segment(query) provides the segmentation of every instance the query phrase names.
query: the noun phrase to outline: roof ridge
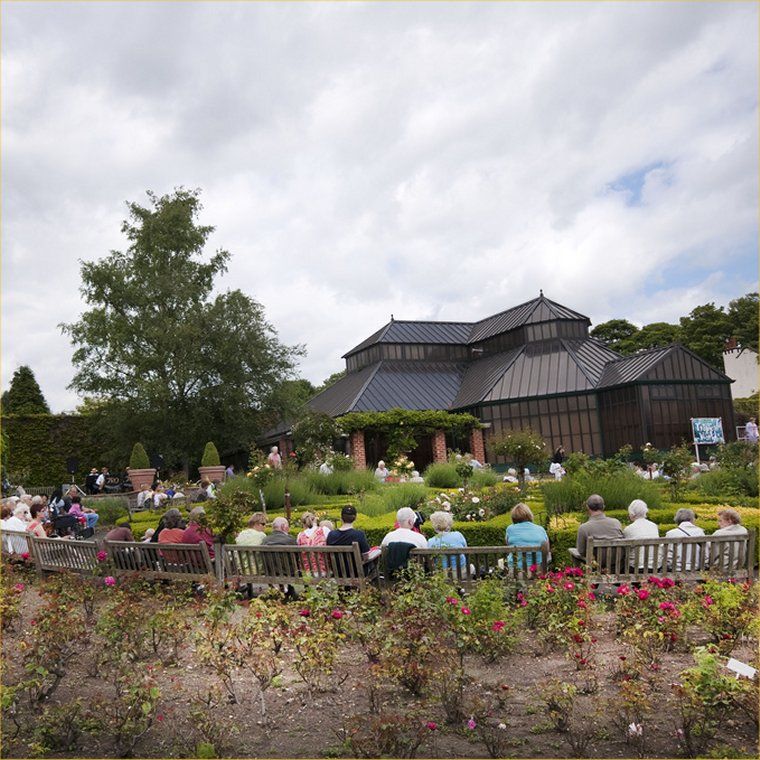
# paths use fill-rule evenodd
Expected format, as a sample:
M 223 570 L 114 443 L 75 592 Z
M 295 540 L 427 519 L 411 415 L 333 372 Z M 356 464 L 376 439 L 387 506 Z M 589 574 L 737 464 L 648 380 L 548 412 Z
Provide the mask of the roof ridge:
M 567 340 L 561 337 L 560 343 L 567 352 L 572 358 L 576 365 L 589 382 L 594 389 L 597 384 L 590 375 L 573 348 L 569 345 Z
M 664 346 L 660 346 L 642 350 L 630 355 L 623 355 L 618 358 L 609 360 L 607 364 L 636 358 L 659 351 L 669 350 L 677 346 L 685 347 L 679 343 L 675 342 Z
M 354 406 L 363 394 L 369 384 L 374 378 L 383 362 L 381 359 L 375 366 L 359 390 L 350 403 L 347 408 L 348 412 L 352 411 Z

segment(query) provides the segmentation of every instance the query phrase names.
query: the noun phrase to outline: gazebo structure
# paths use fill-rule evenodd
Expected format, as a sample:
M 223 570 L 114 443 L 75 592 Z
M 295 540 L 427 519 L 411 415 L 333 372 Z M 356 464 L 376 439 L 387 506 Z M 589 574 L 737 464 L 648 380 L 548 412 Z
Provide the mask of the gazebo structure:
M 648 442 L 661 449 L 691 439 L 690 422 L 691 417 L 721 417 L 727 438 L 733 437 L 734 423 L 729 378 L 678 343 L 624 357 L 589 336 L 590 319 L 541 295 L 537 298 L 476 322 L 391 321 L 345 354 L 347 375 L 308 402 L 309 408 L 337 417 L 355 411 L 384 411 L 390 409 L 468 411 L 484 423 L 486 436 L 501 436 L 511 430 L 529 428 L 541 434 L 552 449 L 562 444 L 569 451 L 582 451 L 590 455 L 609 456 L 627 443 L 637 448 Z M 352 433 L 352 453 L 358 466 L 376 462 L 383 454 L 381 441 Z M 480 458 L 485 455 L 482 431 L 474 430 L 471 435 L 447 444 Z M 436 445 L 417 452 L 418 466 L 442 457 L 440 435 Z

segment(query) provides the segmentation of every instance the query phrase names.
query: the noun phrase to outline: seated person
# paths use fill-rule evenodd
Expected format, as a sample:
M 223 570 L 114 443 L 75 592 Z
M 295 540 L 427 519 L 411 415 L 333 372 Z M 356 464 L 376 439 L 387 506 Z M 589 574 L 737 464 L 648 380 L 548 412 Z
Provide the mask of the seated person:
M 647 505 L 642 499 L 635 499 L 628 505 L 628 513 L 631 523 L 622 530 L 625 539 L 647 539 L 659 537 L 659 530 L 657 524 L 647 519 L 648 509 Z M 643 570 L 648 550 L 649 558 L 647 569 L 654 571 L 660 563 L 656 559 L 659 547 L 655 546 L 648 549 L 641 548 L 637 550 L 637 556 L 633 561 L 638 563 L 638 568 Z
M 374 473 L 375 478 L 384 483 L 389 474 L 389 472 L 383 460 L 380 460 Z
M 272 523 L 272 532 L 263 539 L 262 545 L 296 545 L 296 538 L 289 534 L 289 521 L 284 517 L 276 517 Z
M 733 552 L 729 544 L 723 543 L 712 545 L 710 551 L 710 568 L 716 567 L 725 574 L 738 570 L 744 563 L 745 556 L 744 548 L 733 547 Z M 711 535 L 716 536 L 731 536 L 742 537 L 748 534 L 746 527 L 741 524 L 741 516 L 735 509 L 725 508 L 718 511 L 718 522 L 719 528 Z
M 604 513 L 605 506 L 603 498 L 597 494 L 592 494 L 587 500 L 587 511 L 588 517 L 587 521 L 579 526 L 577 536 L 576 547 L 569 550 L 574 559 L 586 561 L 587 538 L 592 537 L 596 539 L 623 539 L 622 527 L 618 519 L 607 517 Z
M 192 509 L 188 516 L 188 524 L 182 535 L 181 543 L 192 544 L 198 544 L 205 543 L 208 548 L 209 559 L 214 560 L 214 537 L 210 530 L 206 525 L 206 516 L 205 509 L 199 506 Z
M 171 544 L 184 543 L 183 539 L 185 526 L 181 513 L 178 509 L 172 508 L 167 511 L 161 519 L 157 528 L 150 541 L 162 544 Z M 161 554 L 167 562 L 175 563 L 180 561 L 180 553 L 175 551 L 163 551 L 162 549 Z
M 333 473 L 333 468 L 328 462 L 324 462 L 320 465 L 319 470 L 320 474 L 329 475 Z
M 412 471 L 412 476 L 410 477 L 409 482 L 414 483 L 424 483 L 424 480 L 420 475 L 419 471 L 415 470 Z
M 398 527 L 388 533 L 382 540 L 381 545 L 386 546 L 391 543 L 398 542 L 413 544 L 416 548 L 427 548 L 428 544 L 427 540 L 420 532 L 413 530 L 418 520 L 418 515 L 415 511 L 408 507 L 404 507 L 398 510 L 396 518 L 396 523 Z
M 153 493 L 153 506 L 158 509 L 162 507 L 165 500 L 169 498 L 169 496 L 166 491 L 163 485 L 159 484 L 156 488 Z
M 667 565 L 669 569 L 687 572 L 700 567 L 701 552 L 700 547 L 693 545 L 687 547 L 685 554 L 683 551 L 684 547 L 680 546 L 673 547 L 669 545 L 667 555 Z M 696 525 L 696 516 L 692 509 L 681 508 L 676 512 L 674 520 L 677 527 L 666 532 L 664 538 L 679 538 L 699 536 L 705 536 L 704 530 Z
M 326 545 L 326 541 L 327 533 L 319 526 L 316 515 L 311 512 L 305 512 L 301 518 L 301 522 L 303 529 L 297 536 L 297 544 L 300 546 L 322 546 Z M 301 556 L 302 566 L 303 570 L 319 576 L 326 576 L 327 568 L 324 555 L 315 555 L 304 553 Z
M 124 541 L 133 542 L 134 540 L 134 536 L 129 526 L 118 526 L 113 528 L 106 534 L 105 539 L 107 541 Z
M 525 554 L 526 563 L 529 568 L 532 564 L 540 565 L 543 560 L 543 552 L 547 553 L 547 562 L 551 559 L 548 536 L 544 528 L 534 523 L 533 513 L 525 503 L 518 503 L 511 511 L 512 524 L 506 527 L 505 539 L 507 546 L 541 546 L 543 551 Z M 518 555 L 518 568 L 522 570 L 522 556 Z M 514 558 L 510 555 L 507 562 L 511 565 Z
M 357 509 L 352 505 L 348 504 L 343 506 L 341 513 L 342 524 L 338 529 L 332 530 L 327 534 L 326 546 L 349 546 L 354 543 L 358 543 L 364 565 L 365 574 L 367 574 L 368 566 L 367 564 L 380 555 L 378 550 L 372 551 L 364 532 L 355 528 L 353 524 L 357 516 Z M 345 563 L 349 562 L 349 558 L 344 558 Z M 346 571 L 345 575 L 350 574 Z
M 71 498 L 71 506 L 69 509 L 69 515 L 79 518 L 81 517 L 85 518 L 87 528 L 94 528 L 98 521 L 99 516 L 95 510 L 81 505 L 81 497 L 77 494 Z
M 151 509 L 154 505 L 154 501 L 153 499 L 154 493 L 152 487 L 147 486 L 137 494 L 137 509 Z
M 32 521 L 26 526 L 26 530 L 32 533 L 39 538 L 46 538 L 47 534 L 44 525 L 47 519 L 47 508 L 40 502 L 32 504 L 30 512 L 31 512 Z
M 247 524 L 247 528 L 241 531 L 237 536 L 235 541 L 236 545 L 255 546 L 261 545 L 266 537 L 265 529 L 266 525 L 266 516 L 261 512 L 257 512 L 252 515 Z
M 15 514 L 15 510 L 22 510 L 24 507 L 12 506 L 13 502 L 5 502 L 2 508 L 2 529 L 5 531 L 12 531 L 22 533 L 26 533 L 26 529 L 27 525 L 19 516 Z M 16 554 L 21 555 L 29 551 L 29 546 L 27 541 L 23 536 L 7 535 L 2 538 L 6 551 L 10 554 Z
M 519 483 L 517 476 L 517 470 L 514 468 L 509 468 L 506 475 L 503 478 L 503 482 L 515 483 Z
M 437 549 L 444 548 L 467 548 L 467 540 L 460 531 L 452 531 L 453 521 L 453 516 L 450 512 L 436 511 L 430 517 L 430 523 L 437 534 L 428 540 L 428 547 Z M 442 567 L 447 570 L 451 564 L 452 568 L 457 560 L 453 555 L 442 556 Z M 464 554 L 459 554 L 458 563 L 461 568 L 466 567 L 466 559 Z

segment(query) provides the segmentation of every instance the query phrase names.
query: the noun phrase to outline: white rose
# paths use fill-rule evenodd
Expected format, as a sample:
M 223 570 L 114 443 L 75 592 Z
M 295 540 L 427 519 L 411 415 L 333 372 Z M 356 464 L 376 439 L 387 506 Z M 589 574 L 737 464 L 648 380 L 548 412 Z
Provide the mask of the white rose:
M 504 723 L 499 723 L 497 727 L 500 730 L 506 730 L 507 728 L 506 724 Z
M 443 503 L 443 507 L 447 510 L 449 510 L 451 507 L 451 503 L 447 501 L 444 501 Z
M 475 496 L 471 498 L 472 502 L 472 503 L 476 504 L 480 502 L 480 498 Z
M 482 508 L 481 508 L 478 513 L 481 517 L 485 516 L 485 510 Z

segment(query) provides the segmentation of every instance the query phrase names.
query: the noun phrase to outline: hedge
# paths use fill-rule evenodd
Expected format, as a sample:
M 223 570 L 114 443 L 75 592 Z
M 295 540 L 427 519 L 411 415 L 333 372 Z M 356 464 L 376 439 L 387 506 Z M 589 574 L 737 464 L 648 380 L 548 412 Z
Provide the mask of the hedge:
M 9 452 L 8 471 L 16 474 L 28 469 L 28 477 L 24 478 L 23 485 L 32 487 L 57 486 L 70 481 L 71 477 L 67 470 L 67 458 L 77 458 L 78 467 L 75 473 L 76 480 L 81 483 L 92 467 L 112 466 L 112 462 L 104 462 L 102 455 L 104 448 L 95 438 L 87 417 L 78 415 L 10 415 L 2 417 L 2 427 L 9 440 Z

